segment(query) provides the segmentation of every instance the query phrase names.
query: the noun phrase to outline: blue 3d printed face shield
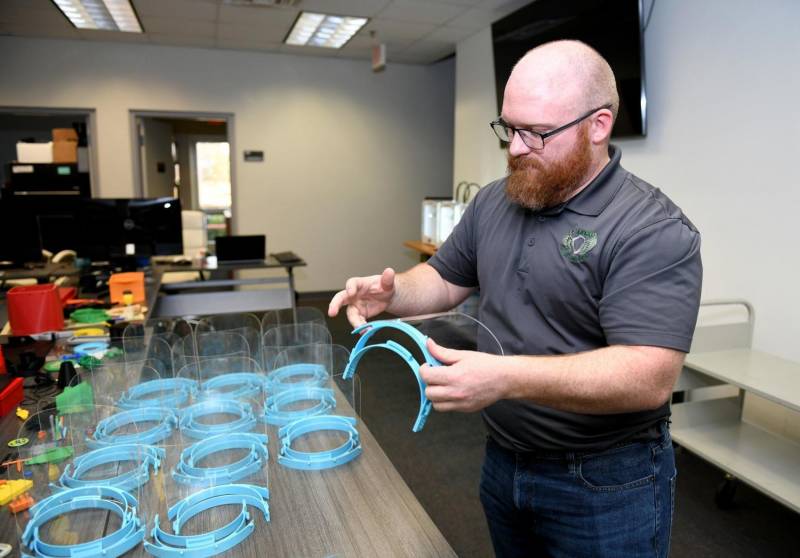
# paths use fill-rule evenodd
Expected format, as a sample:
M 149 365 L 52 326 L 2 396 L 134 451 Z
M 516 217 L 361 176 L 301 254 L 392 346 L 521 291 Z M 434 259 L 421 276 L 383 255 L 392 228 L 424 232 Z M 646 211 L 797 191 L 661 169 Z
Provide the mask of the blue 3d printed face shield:
M 392 351 L 400 356 L 408 364 L 415 376 L 419 385 L 420 399 L 420 405 L 418 414 L 412 429 L 413 433 L 421 431 L 433 406 L 425 395 L 426 384 L 421 377 L 419 371 L 421 364 L 416 361 L 410 351 L 393 341 L 368 345 L 369 341 L 376 332 L 387 328 L 404 332 L 419 347 L 424 357 L 425 362 L 431 366 L 441 366 L 440 362 L 431 355 L 427 348 L 426 344 L 428 337 L 412 326 L 404 322 L 396 320 L 380 320 L 364 324 L 353 330 L 352 334 L 362 334 L 353 350 L 342 378 L 347 380 L 352 378 L 360 360 L 366 352 L 378 348 Z

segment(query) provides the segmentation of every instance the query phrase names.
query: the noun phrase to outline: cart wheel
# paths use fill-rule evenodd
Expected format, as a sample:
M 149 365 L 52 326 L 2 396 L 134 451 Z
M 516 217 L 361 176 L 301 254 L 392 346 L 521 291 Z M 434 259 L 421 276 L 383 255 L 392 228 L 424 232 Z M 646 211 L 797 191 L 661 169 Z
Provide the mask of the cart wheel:
M 728 509 L 733 508 L 736 491 L 738 484 L 738 480 L 731 475 L 726 474 L 725 479 L 717 488 L 715 496 L 715 502 L 718 508 L 723 509 Z

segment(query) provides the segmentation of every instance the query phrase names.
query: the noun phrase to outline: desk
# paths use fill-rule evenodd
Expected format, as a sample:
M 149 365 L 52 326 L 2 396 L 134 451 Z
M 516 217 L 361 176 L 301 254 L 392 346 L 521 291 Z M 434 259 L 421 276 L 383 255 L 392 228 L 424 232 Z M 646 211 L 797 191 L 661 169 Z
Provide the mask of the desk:
M 391 463 L 364 423 L 358 425 L 364 452 L 355 461 L 337 468 L 320 471 L 295 471 L 279 465 L 276 458 L 279 441 L 276 427 L 269 427 L 268 460 L 271 523 L 266 524 L 260 516 L 256 518 L 256 531 L 228 556 L 288 558 L 339 556 L 365 557 L 370 556 L 447 557 L 456 555 Z M 159 490 L 155 483 L 165 482 L 177 456 L 176 448 L 171 448 L 159 474 L 151 479 L 143 488 L 144 497 L 158 501 Z M 0 541 L 11 543 L 17 551 L 19 542 L 14 516 L 4 508 L 0 514 Z M 116 528 L 99 518 L 95 521 L 81 523 L 78 529 L 84 537 L 97 537 Z M 1 442 L 16 436 L 21 422 L 11 414 L 0 420 Z M 34 483 L 46 483 L 47 466 L 30 466 L 34 474 Z M 337 388 L 337 409 L 344 415 L 352 409 Z M 125 556 L 148 557 L 141 545 Z M 147 533 L 153 527 L 150 515 L 146 528 Z M 164 518 L 165 505 L 170 502 L 160 502 Z M 14 467 L 10 477 L 18 478 Z
M 156 283 L 155 291 L 160 291 L 160 295 L 151 306 L 151 317 L 165 317 L 258 311 L 294 307 L 295 299 L 294 268 L 306 266 L 306 262 L 302 260 L 290 263 L 282 263 L 270 256 L 267 260 L 217 264 L 204 261 L 189 265 L 157 265 L 153 267 L 153 276 Z M 161 275 L 168 272 L 198 272 L 204 280 L 169 284 L 161 283 Z M 283 277 L 232 278 L 233 272 L 245 270 L 268 270 L 281 268 L 287 274 Z M 173 294 L 167 294 L 175 291 L 221 289 L 250 285 L 264 285 L 266 284 L 283 284 L 286 288 L 251 290 L 216 290 L 212 292 Z
M 420 260 L 425 261 L 436 253 L 437 249 L 435 245 L 427 243 L 420 241 L 404 241 L 403 245 L 421 253 Z

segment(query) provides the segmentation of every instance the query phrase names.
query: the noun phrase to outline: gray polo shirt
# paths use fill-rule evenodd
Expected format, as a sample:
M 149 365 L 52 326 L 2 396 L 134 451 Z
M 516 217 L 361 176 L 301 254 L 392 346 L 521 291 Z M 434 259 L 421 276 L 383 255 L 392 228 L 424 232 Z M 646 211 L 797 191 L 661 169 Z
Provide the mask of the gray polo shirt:
M 672 201 L 657 189 L 620 167 L 620 149 L 610 146 L 610 162 L 589 186 L 564 204 L 535 213 L 509 201 L 504 193 L 505 178 L 485 186 L 470 204 L 455 230 L 428 263 L 446 280 L 456 285 L 480 288 L 479 318 L 498 338 L 506 355 L 565 355 L 613 345 L 651 345 L 688 352 L 698 312 L 702 274 L 699 232 Z M 524 401 L 501 400 L 482 411 L 490 434 L 500 445 L 516 451 L 596 451 L 629 439 L 646 439 L 669 413 L 668 403 L 658 409 L 620 414 L 591 415 L 568 412 Z M 479 338 L 479 350 L 490 350 L 491 344 Z

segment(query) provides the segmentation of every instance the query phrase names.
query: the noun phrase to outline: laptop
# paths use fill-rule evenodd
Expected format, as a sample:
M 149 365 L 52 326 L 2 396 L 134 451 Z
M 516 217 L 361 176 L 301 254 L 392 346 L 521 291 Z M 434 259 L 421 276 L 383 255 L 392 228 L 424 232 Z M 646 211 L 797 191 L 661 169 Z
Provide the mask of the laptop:
M 215 241 L 216 245 L 216 254 L 218 263 L 248 262 L 263 261 L 266 257 L 266 235 L 237 235 L 235 236 L 226 236 L 216 237 Z

